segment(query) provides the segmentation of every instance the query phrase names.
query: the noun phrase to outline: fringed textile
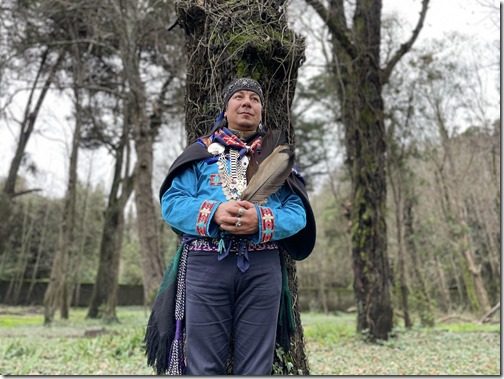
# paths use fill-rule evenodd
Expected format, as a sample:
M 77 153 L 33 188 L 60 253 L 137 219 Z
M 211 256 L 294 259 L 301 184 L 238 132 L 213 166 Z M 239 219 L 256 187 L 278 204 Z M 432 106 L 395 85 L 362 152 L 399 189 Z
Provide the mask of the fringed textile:
M 180 310 L 180 304 L 177 308 L 177 296 L 179 292 L 185 294 L 185 271 L 187 260 L 188 245 L 183 240 L 164 275 L 149 318 L 144 341 L 146 350 L 147 364 L 155 369 L 158 375 L 162 375 L 168 371 L 170 364 L 170 358 L 173 352 L 173 348 L 170 348 L 175 340 L 182 341 L 182 338 L 177 339 L 176 321 L 178 316 L 180 319 L 180 326 L 178 334 L 183 336 L 183 324 L 182 322 L 184 309 Z M 178 274 L 180 270 L 184 270 L 183 287 L 177 283 L 179 276 Z M 185 298 L 181 305 L 185 307 Z M 177 348 L 175 352 L 182 351 Z

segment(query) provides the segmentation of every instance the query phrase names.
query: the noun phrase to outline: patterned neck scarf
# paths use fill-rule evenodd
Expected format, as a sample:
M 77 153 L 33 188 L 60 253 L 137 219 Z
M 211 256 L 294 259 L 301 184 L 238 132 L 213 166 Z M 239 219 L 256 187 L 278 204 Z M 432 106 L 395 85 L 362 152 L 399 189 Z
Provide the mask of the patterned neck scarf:
M 250 146 L 241 140 L 233 133 L 227 128 L 223 127 L 214 133 L 214 141 L 215 141 L 227 147 L 232 148 L 239 150 L 240 159 L 246 154 L 250 153 L 251 154 L 256 151 L 260 151 L 261 142 L 261 138 L 256 138 Z

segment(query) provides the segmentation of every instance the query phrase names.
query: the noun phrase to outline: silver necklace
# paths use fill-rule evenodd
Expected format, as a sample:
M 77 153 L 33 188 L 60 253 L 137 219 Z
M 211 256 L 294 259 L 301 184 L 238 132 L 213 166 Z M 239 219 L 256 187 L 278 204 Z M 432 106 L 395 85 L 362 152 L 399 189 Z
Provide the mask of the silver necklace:
M 224 146 L 217 143 L 212 143 L 208 148 L 209 152 L 214 155 L 219 155 L 217 163 L 219 173 L 219 177 L 222 184 L 221 188 L 227 200 L 238 200 L 241 198 L 241 194 L 247 186 L 246 171 L 249 163 L 249 159 L 246 155 L 240 159 L 238 150 L 230 148 L 229 151 L 229 166 L 228 164 Z

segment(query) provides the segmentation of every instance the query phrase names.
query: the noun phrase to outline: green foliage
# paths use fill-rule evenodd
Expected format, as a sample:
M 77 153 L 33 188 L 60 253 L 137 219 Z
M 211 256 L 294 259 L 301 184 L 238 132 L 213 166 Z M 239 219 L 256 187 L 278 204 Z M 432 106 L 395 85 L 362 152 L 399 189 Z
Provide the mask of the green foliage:
M 272 375 L 293 375 L 294 364 L 293 363 L 292 358 L 290 354 L 285 352 L 283 348 L 278 345 L 276 345 L 275 353 L 276 357 L 272 367 Z
M 327 345 L 339 342 L 342 339 L 356 336 L 355 319 L 355 315 L 350 314 L 328 315 L 313 313 L 304 313 L 301 315 L 305 338 L 308 340 L 316 340 L 318 343 Z
M 9 280 L 16 274 L 18 258 L 23 245 L 23 238 L 28 241 L 27 248 L 28 258 L 26 268 L 20 275 L 31 279 L 36 262 L 37 256 L 39 256 L 39 262 L 35 279 L 45 279 L 49 277 L 53 255 L 58 245 L 62 216 L 62 208 L 63 200 L 50 198 L 37 193 L 32 193 L 19 197 L 14 204 L 13 227 L 14 232 L 10 238 L 3 270 L 0 274 L 0 279 Z M 88 190 L 80 182 L 77 189 L 76 222 L 72 248 L 73 253 L 72 277 L 77 278 L 82 282 L 92 282 L 95 278 L 97 257 L 101 236 L 103 220 L 102 213 L 105 205 L 103 189 L 99 186 Z M 27 239 L 30 224 L 32 229 Z M 87 201 L 85 205 L 84 200 L 87 195 Z M 77 270 L 74 264 L 79 266 Z
M 120 284 L 135 284 L 140 285 L 143 283 L 142 276 L 142 272 L 141 265 L 138 264 L 140 261 L 139 241 L 135 238 L 135 239 L 126 237 L 123 242 L 122 253 L 122 260 L 125 264 L 121 266 L 119 281 Z
M 43 317 L 40 315 L 28 314 L 30 315 L 23 315 L 23 317 L 19 317 L 19 316 L 15 314 L 11 314 L 7 313 L 8 314 L 0 314 L 0 328 L 8 328 L 20 326 L 33 325 L 40 325 L 43 321 Z

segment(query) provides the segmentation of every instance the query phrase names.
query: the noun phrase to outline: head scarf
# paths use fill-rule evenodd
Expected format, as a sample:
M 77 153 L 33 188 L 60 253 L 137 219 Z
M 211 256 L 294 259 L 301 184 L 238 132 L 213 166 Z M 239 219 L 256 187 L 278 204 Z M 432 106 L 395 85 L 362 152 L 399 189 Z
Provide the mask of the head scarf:
M 243 90 L 252 91 L 256 93 L 260 98 L 262 107 L 264 104 L 264 97 L 262 89 L 260 85 L 256 80 L 249 78 L 239 78 L 230 82 L 226 87 L 223 93 L 224 109 L 226 109 L 229 100 L 233 94 L 239 91 Z

